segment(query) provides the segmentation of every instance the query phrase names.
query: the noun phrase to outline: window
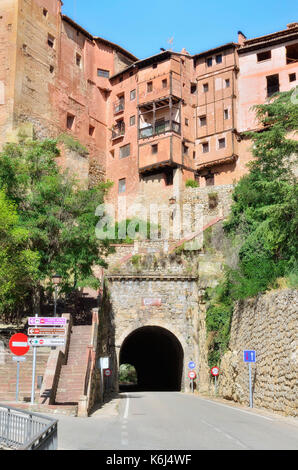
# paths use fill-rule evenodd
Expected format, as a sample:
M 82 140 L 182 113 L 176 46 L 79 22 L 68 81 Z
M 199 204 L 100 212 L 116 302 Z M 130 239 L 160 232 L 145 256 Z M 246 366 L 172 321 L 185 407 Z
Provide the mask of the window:
M 204 93 L 208 92 L 209 88 L 209 87 L 208 83 L 204 83 L 206 84 L 203 84 L 203 91 Z
M 115 153 L 114 149 L 110 151 L 110 155 L 113 159 L 115 155 Z
M 296 73 L 293 73 L 289 74 L 289 81 L 291 82 L 296 81 Z
M 212 57 L 210 57 L 206 59 L 206 63 L 207 67 L 213 66 L 212 65 Z
M 188 153 L 189 147 L 183 143 L 182 145 L 183 147 L 183 155 L 188 155 Z
M 147 92 L 149 92 L 147 93 L 152 92 L 153 88 L 153 84 L 151 80 L 150 82 L 147 82 Z
M 229 110 L 228 109 L 224 109 L 224 117 L 225 121 L 227 119 L 229 119 Z
M 259 62 L 271 59 L 271 50 L 268 51 L 257 53 L 257 62 Z
M 169 170 L 164 174 L 165 180 L 165 182 L 166 186 L 173 185 L 173 170 Z
M 230 86 L 230 79 L 225 79 L 225 88 L 229 88 Z
M 157 64 L 155 62 L 152 66 L 153 69 L 157 68 Z
M 220 149 L 225 148 L 225 138 L 222 138 L 218 139 L 218 148 Z
M 197 158 L 196 157 L 196 153 L 197 152 L 193 151 L 193 159 Z
M 289 64 L 294 63 L 298 61 L 298 43 L 294 44 L 293 44 L 286 47 L 286 63 Z
M 66 125 L 67 123 L 67 129 L 71 129 L 73 128 L 75 116 L 71 114 L 67 114 L 67 120 Z
M 189 119 L 187 118 L 185 118 L 185 125 L 188 126 L 189 124 Z
M 107 70 L 101 69 L 97 69 L 97 76 L 107 78 L 109 78 L 109 71 Z
M 89 136 L 94 136 L 95 127 L 91 125 L 89 125 Z
M 123 81 L 123 75 L 120 75 L 119 79 L 119 83 Z
M 52 65 L 50 65 L 49 69 L 51 74 L 52 73 L 54 72 L 54 66 Z
M 162 82 L 162 88 L 166 88 L 167 86 L 167 79 L 163 79 Z
M 48 34 L 48 46 L 52 48 L 54 48 L 55 38 L 50 34 Z
M 79 67 L 81 67 L 81 58 L 80 54 L 77 53 L 76 56 L 76 65 Z
M 208 153 L 209 151 L 209 144 L 208 142 L 204 142 L 203 144 L 202 142 L 202 152 L 204 153 Z
M 206 115 L 201 116 L 199 118 L 201 128 L 202 127 L 207 125 L 207 120 Z
M 267 96 L 269 97 L 273 95 L 274 93 L 279 92 L 279 75 L 277 74 L 273 75 L 271 75 L 266 77 L 267 83 Z
M 46 17 L 47 17 L 48 13 L 48 10 L 45 8 L 43 8 L 43 16 Z
M 136 96 L 136 90 L 135 89 L 131 91 L 130 94 L 130 98 L 131 102 L 133 100 L 135 100 Z
M 205 176 L 204 175 L 206 186 L 213 186 L 214 184 L 214 174 L 209 174 Z
M 191 94 L 195 94 L 197 89 L 197 85 L 193 83 L 191 83 L 191 90 L 190 88 Z
M 125 145 L 121 147 L 120 146 L 119 156 L 120 160 L 122 158 L 128 157 L 130 154 L 130 144 L 126 144 L 128 145 Z
M 216 64 L 218 64 L 222 63 L 222 54 L 218 54 L 220 55 L 216 55 Z
M 158 144 L 154 144 L 152 145 L 151 146 L 151 153 L 153 154 L 157 154 L 158 152 Z
M 130 117 L 130 126 L 136 125 L 135 124 L 135 115 L 134 115 Z
M 125 192 L 126 190 L 126 178 L 121 178 L 123 179 L 119 179 L 118 186 L 118 193 L 120 194 Z

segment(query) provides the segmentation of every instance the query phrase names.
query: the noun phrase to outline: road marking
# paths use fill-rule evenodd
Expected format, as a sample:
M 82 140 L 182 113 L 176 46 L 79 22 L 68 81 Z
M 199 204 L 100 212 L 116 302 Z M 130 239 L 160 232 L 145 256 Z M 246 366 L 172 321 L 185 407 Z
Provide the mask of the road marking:
M 245 449 L 249 449 L 249 448 L 236 438 L 218 428 L 209 423 L 204 420 L 201 420 L 202 423 L 208 426 L 217 432 L 222 434 L 227 438 L 230 440 L 234 441 L 235 443 Z
M 129 396 L 126 392 L 125 394 L 127 399 L 126 400 L 126 404 L 124 414 L 124 419 L 126 420 L 128 418 L 129 402 Z
M 224 407 L 228 408 L 231 410 L 237 411 L 251 415 L 261 418 L 266 419 L 264 420 L 274 421 L 274 419 L 257 414 L 249 411 L 243 410 L 239 408 L 235 408 L 229 405 L 227 405 L 210 400 L 201 398 L 199 397 L 200 400 L 206 401 L 213 404 Z

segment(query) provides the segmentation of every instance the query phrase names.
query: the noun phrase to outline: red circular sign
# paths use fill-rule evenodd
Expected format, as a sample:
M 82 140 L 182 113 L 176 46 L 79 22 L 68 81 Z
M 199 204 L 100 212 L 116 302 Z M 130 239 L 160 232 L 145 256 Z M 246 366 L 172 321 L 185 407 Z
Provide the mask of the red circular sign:
M 110 376 L 111 374 L 111 370 L 109 369 L 105 369 L 104 372 L 105 377 L 106 376 Z
M 188 377 L 191 379 L 195 379 L 196 377 L 196 372 L 192 371 L 189 371 L 188 373 Z
M 211 370 L 211 374 L 214 376 L 218 376 L 219 374 L 219 368 L 215 366 L 215 368 L 214 366 Z
M 30 347 L 28 344 L 28 336 L 22 333 L 18 333 L 13 335 L 10 339 L 9 343 L 9 347 L 12 353 L 17 356 L 21 356 L 26 354 L 29 351 Z

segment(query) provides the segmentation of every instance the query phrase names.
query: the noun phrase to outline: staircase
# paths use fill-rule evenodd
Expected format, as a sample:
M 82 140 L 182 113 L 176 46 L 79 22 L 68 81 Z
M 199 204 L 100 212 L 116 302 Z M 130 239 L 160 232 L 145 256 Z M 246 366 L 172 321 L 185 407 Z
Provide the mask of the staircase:
M 4 364 L 0 364 L 0 402 L 14 402 L 16 397 L 17 363 L 12 360 L 12 355 L 9 350 L 6 350 L 4 356 Z M 19 401 L 30 401 L 31 397 L 32 375 L 32 371 L 33 353 L 31 348 L 30 351 L 25 355 L 26 361 L 20 363 L 19 388 L 19 392 L 18 397 Z M 37 376 L 39 375 L 43 376 L 46 366 L 50 350 L 49 348 L 37 348 L 36 363 L 35 388 L 35 397 L 37 397 L 39 393 L 37 386 Z
M 86 371 L 86 366 L 87 346 L 90 345 L 92 326 L 85 325 L 83 326 L 73 326 L 70 341 L 67 364 L 62 366 L 55 401 L 56 404 L 77 404 L 81 396 L 83 395 Z

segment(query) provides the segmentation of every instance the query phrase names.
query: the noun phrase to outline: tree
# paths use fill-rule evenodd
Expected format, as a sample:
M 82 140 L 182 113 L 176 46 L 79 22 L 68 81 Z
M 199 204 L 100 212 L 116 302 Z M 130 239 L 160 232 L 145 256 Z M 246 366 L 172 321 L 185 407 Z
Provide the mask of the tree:
M 13 317 L 18 317 L 24 304 L 37 280 L 39 261 L 39 254 L 29 248 L 29 232 L 22 226 L 14 204 L 8 200 L 3 190 L 0 190 L 0 316 L 5 320 L 9 320 Z
M 93 276 L 92 269 L 94 265 L 106 266 L 105 257 L 109 251 L 109 244 L 108 240 L 100 241 L 96 238 L 95 229 L 98 218 L 95 214 L 96 207 L 103 202 L 108 185 L 101 184 L 91 189 L 81 189 L 79 183 L 65 172 L 60 172 L 55 159 L 59 152 L 55 140 L 46 140 L 41 142 L 33 141 L 7 145 L 0 155 L 0 186 L 14 203 L 19 216 L 20 225 L 29 235 L 28 243 L 31 250 L 39 255 L 39 260 L 37 274 L 37 282 L 34 287 L 34 292 L 38 303 L 39 293 L 51 284 L 51 278 L 54 273 L 58 272 L 62 277 L 61 287 L 63 292 L 68 292 L 81 284 L 91 284 L 95 288 L 100 282 Z

